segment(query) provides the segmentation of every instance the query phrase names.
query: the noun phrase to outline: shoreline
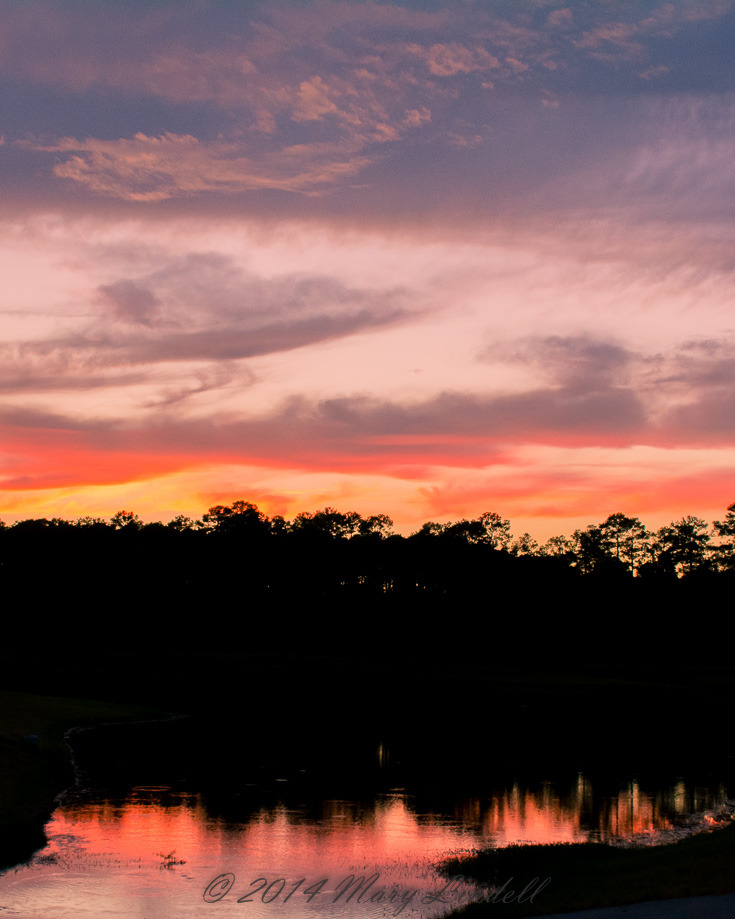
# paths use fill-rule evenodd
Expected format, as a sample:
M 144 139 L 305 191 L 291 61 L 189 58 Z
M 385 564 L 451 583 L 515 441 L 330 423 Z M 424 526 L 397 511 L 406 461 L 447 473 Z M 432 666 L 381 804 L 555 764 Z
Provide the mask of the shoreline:
M 516 888 L 521 889 L 534 877 L 553 879 L 538 903 L 502 902 L 504 916 L 511 917 L 586 915 L 588 911 L 623 910 L 652 901 L 671 902 L 687 899 L 735 895 L 735 821 L 728 824 L 666 845 L 622 848 L 601 843 L 566 843 L 547 845 L 511 846 L 448 859 L 439 866 L 440 873 L 450 879 L 461 879 L 483 886 L 497 885 L 499 879 L 512 877 Z M 467 919 L 489 919 L 498 903 L 470 903 L 450 915 Z
M 78 787 L 78 768 L 67 736 L 79 738 L 101 729 L 100 741 L 115 744 L 114 733 L 119 729 L 173 722 L 186 717 L 146 706 L 2 691 L 0 699 L 0 760 L 3 795 L 0 811 L 0 872 L 4 873 L 26 863 L 47 843 L 43 828 L 63 796 Z M 617 879 L 625 859 L 655 868 L 659 861 L 673 885 L 659 889 L 658 898 L 675 891 L 670 903 L 683 898 L 729 894 L 735 890 L 735 823 L 667 845 L 638 849 L 614 849 L 618 854 L 600 851 L 599 845 L 591 860 L 587 843 L 564 846 L 518 846 L 495 851 L 502 854 L 501 877 L 527 878 L 519 889 L 535 875 L 555 879 L 533 910 L 519 911 L 504 904 L 503 913 L 508 917 L 550 914 L 564 915 L 585 909 L 609 906 L 644 902 L 654 899 L 656 891 L 643 891 L 639 899 L 622 896 Z M 687 881 L 686 872 L 671 872 L 671 862 L 681 861 L 679 847 L 692 845 L 705 851 L 699 862 L 706 868 L 718 864 L 720 873 L 704 871 Z M 168 705 L 181 694 L 173 692 L 166 673 L 166 694 L 156 694 Z M 565 899 L 549 900 L 557 887 L 566 887 Z M 562 681 L 565 692 L 576 697 L 579 686 L 576 680 L 568 689 Z M 590 870 L 598 870 L 598 882 L 590 882 Z M 488 904 L 463 909 L 487 911 Z M 206 700 L 209 707 L 218 696 L 212 694 Z M 550 870 L 544 866 L 549 857 L 555 865 Z M 589 887 L 598 900 L 590 903 Z M 518 692 L 515 682 L 508 681 L 513 690 Z M 526 693 L 529 682 L 524 680 L 522 687 Z M 37 743 L 26 739 L 35 735 Z
M 735 913 L 735 893 L 716 896 L 706 895 L 697 897 L 651 901 L 628 905 L 545 915 L 543 919 L 730 919 Z
M 24 865 L 47 844 L 44 828 L 63 796 L 74 787 L 77 775 L 73 752 L 66 739 L 70 731 L 91 729 L 106 723 L 113 725 L 160 718 L 140 718 L 147 714 L 163 714 L 158 710 L 136 706 L 2 690 L 0 694 L 0 777 L 2 792 L 0 799 L 0 875 Z

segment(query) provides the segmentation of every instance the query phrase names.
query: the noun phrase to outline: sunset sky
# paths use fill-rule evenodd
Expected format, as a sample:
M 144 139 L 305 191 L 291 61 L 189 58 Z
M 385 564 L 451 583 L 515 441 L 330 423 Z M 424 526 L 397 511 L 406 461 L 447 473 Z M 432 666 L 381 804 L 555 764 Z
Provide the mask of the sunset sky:
M 735 0 L 579 0 L 447 0 L 261 2 L 12 2 L 0 0 L 1 173 L 0 517 L 8 523 L 28 517 L 108 516 L 125 507 L 148 521 L 202 513 L 212 504 L 244 499 L 286 517 L 328 505 L 365 514 L 387 513 L 406 534 L 428 520 L 453 520 L 494 511 L 541 539 L 623 512 L 657 527 L 685 514 L 721 519 L 735 495 Z

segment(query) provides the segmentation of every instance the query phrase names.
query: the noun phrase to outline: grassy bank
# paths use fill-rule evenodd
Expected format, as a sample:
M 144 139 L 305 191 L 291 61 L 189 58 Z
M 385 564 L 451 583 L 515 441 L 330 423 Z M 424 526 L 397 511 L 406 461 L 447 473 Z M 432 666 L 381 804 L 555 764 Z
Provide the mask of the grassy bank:
M 651 900 L 735 893 L 735 824 L 669 845 L 637 849 L 622 849 L 600 844 L 572 844 L 513 846 L 448 860 L 440 868 L 449 877 L 461 876 L 471 883 L 501 887 L 512 878 L 498 902 L 471 904 L 460 912 L 467 919 L 481 919 L 485 916 L 519 917 L 623 905 Z M 517 897 L 534 878 L 552 880 L 529 902 L 518 904 Z
M 55 797 L 73 782 L 73 776 L 68 750 L 64 743 L 64 734 L 69 728 L 79 725 L 160 717 L 162 713 L 140 706 L 130 706 L 85 700 L 35 695 L 15 692 L 0 692 L 0 871 L 25 860 L 46 843 L 42 828 L 53 809 Z

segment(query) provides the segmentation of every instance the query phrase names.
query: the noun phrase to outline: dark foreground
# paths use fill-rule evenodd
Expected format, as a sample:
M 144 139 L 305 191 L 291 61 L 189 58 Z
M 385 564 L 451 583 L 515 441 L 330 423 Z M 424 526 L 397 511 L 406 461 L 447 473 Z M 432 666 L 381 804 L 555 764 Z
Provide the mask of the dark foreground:
M 389 779 L 419 793 L 481 782 L 487 774 L 551 776 L 563 770 L 592 770 L 613 782 L 621 775 L 709 775 L 714 769 L 732 788 L 735 784 L 734 747 L 729 725 L 735 668 L 686 664 L 685 660 L 623 664 L 579 663 L 525 665 L 509 660 L 509 650 L 478 649 L 470 638 L 437 636 L 435 655 L 394 655 L 389 641 L 374 642 L 349 654 L 241 653 L 234 651 L 118 652 L 100 648 L 97 654 L 31 650 L 2 660 L 2 686 L 34 697 L 3 693 L 0 717 L 2 865 L 8 866 L 27 858 L 43 844 L 42 825 L 53 807 L 53 797 L 73 779 L 62 734 L 73 725 L 183 715 L 187 718 L 130 727 L 122 744 L 118 727 L 77 733 L 74 745 L 92 775 L 98 768 L 108 782 L 152 784 L 173 756 L 182 772 L 210 791 L 208 807 L 227 811 L 227 788 L 241 782 L 305 768 L 313 781 L 332 791 L 369 787 L 375 779 L 377 743 L 390 750 Z M 553 878 L 534 906 L 544 913 L 641 900 L 735 891 L 735 827 L 654 850 L 623 851 L 598 845 L 502 849 L 453 868 L 484 883 L 536 877 Z M 501 915 L 533 915 L 533 910 L 505 903 Z M 470 908 L 475 912 L 499 911 L 498 903 Z
M 546 919 L 730 919 L 735 913 L 735 894 L 726 895 L 650 901 L 636 904 L 587 910 L 578 912 L 548 915 Z
M 442 869 L 450 876 L 460 875 L 482 885 L 503 886 L 509 878 L 513 879 L 497 901 L 468 906 L 462 913 L 468 919 L 501 914 L 510 917 L 529 916 L 622 905 L 644 901 L 726 894 L 735 891 L 735 824 L 715 832 L 690 838 L 672 845 L 642 849 L 623 849 L 597 844 L 510 847 L 447 862 Z M 518 894 L 535 878 L 552 880 L 535 897 L 531 896 L 534 902 L 518 903 Z

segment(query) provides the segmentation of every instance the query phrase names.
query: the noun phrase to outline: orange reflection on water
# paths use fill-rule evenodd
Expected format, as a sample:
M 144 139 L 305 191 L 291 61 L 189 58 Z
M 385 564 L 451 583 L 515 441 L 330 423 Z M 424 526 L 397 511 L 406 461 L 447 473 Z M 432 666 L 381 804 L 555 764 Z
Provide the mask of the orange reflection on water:
M 333 900 L 338 884 L 350 874 L 379 873 L 381 887 L 429 892 L 440 889 L 444 882 L 431 868 L 450 854 L 477 847 L 611 838 L 610 834 L 648 836 L 669 828 L 682 815 L 723 805 L 727 794 L 721 786 L 702 791 L 680 783 L 649 796 L 634 782 L 610 796 L 595 795 L 591 784 L 581 776 L 560 790 L 547 784 L 532 790 L 515 784 L 491 796 L 458 798 L 439 806 L 397 791 L 368 800 L 326 800 L 306 806 L 287 806 L 288 795 L 276 806 L 258 808 L 261 797 L 250 800 L 255 810 L 244 812 L 245 803 L 237 802 L 238 815 L 213 811 L 212 801 L 203 794 L 178 794 L 167 788 L 135 789 L 124 800 L 85 800 L 57 809 L 46 828 L 50 843 L 28 866 L 0 876 L 0 902 L 20 917 L 52 916 L 56 919 L 120 919 L 142 914 L 149 919 L 200 919 L 203 890 L 226 871 L 235 879 L 232 892 L 215 908 L 220 919 L 243 916 L 238 897 L 257 894 L 256 878 L 267 878 L 278 897 L 304 878 L 303 888 L 324 878 L 333 898 L 324 895 L 313 903 L 297 895 L 286 903 L 264 900 L 247 903 L 251 919 L 277 919 L 274 909 L 280 904 L 291 919 L 344 919 L 344 904 Z M 439 919 L 450 907 L 438 906 L 431 912 L 424 906 L 402 914 L 404 919 Z M 365 902 L 353 919 L 382 919 L 384 907 Z
M 83 803 L 57 810 L 48 828 L 52 837 L 75 837 L 87 850 L 113 853 L 118 859 L 151 861 L 174 850 L 178 858 L 232 858 L 274 868 L 304 871 L 316 863 L 326 867 L 344 865 L 346 860 L 382 864 L 401 861 L 439 860 L 448 852 L 485 845 L 504 846 L 513 843 L 581 842 L 590 839 L 634 839 L 670 829 L 679 815 L 718 803 L 711 793 L 704 798 L 678 784 L 667 794 L 645 795 L 635 781 L 615 795 L 595 802 L 591 785 L 582 777 L 562 795 L 549 785 L 533 791 L 516 784 L 495 796 L 464 798 L 454 802 L 453 813 L 438 812 L 425 805 L 419 814 L 413 797 L 402 793 L 380 796 L 373 801 L 324 800 L 316 814 L 281 804 L 254 812 L 244 819 L 210 815 L 202 797 L 134 792 L 123 802 Z
M 617 798 L 616 806 L 600 816 L 600 832 L 605 837 L 631 838 L 648 834 L 654 831 L 659 831 L 672 828 L 674 824 L 671 820 L 660 813 L 659 802 L 652 798 L 642 795 L 638 784 L 633 781 L 627 791 L 621 791 Z
M 176 807 L 137 802 L 134 798 L 122 804 L 105 802 L 61 808 L 56 811 L 47 827 L 52 847 L 55 838 L 77 837 L 92 851 L 114 853 L 116 858 L 127 860 L 148 860 L 157 856 L 169 841 L 176 850 L 196 851 L 205 845 L 211 832 L 205 809 L 198 798 L 192 798 Z M 169 847 L 163 854 L 171 852 Z
M 581 809 L 576 802 L 566 806 L 548 788 L 538 795 L 521 789 L 516 784 L 510 792 L 499 798 L 486 810 L 483 821 L 483 834 L 492 838 L 495 846 L 504 846 L 514 843 L 526 843 L 543 844 L 559 842 L 584 842 L 590 834 L 582 828 Z
M 47 827 L 51 840 L 75 837 L 90 851 L 105 852 L 119 859 L 148 862 L 174 850 L 179 859 L 222 857 L 285 870 L 286 866 L 307 870 L 318 864 L 326 868 L 344 865 L 346 861 L 367 859 L 376 864 L 409 859 L 413 861 L 442 857 L 443 853 L 477 842 L 477 835 L 442 817 L 417 818 L 403 797 L 395 796 L 375 803 L 373 808 L 356 807 L 350 802 L 326 801 L 319 821 L 305 819 L 299 812 L 280 806 L 254 814 L 247 823 L 239 824 L 209 817 L 199 798 L 168 806 L 129 801 L 122 805 L 106 803 L 82 804 L 58 809 Z

